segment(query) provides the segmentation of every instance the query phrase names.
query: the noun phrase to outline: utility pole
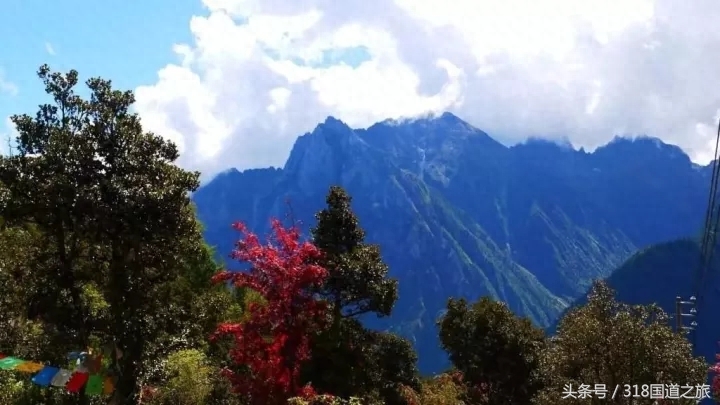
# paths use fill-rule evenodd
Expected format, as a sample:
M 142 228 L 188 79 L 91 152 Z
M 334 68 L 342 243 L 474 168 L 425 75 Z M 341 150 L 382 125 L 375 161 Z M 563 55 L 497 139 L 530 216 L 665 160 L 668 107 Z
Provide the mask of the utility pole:
M 676 332 L 680 333 L 682 331 L 694 331 L 697 326 L 697 323 L 694 319 L 696 316 L 697 311 L 696 306 L 696 297 L 692 296 L 687 300 L 683 300 L 680 296 L 676 296 L 675 305 L 675 314 Z M 692 319 L 689 326 L 685 326 L 683 320 L 684 316 Z M 688 313 L 684 312 L 686 307 L 689 307 Z

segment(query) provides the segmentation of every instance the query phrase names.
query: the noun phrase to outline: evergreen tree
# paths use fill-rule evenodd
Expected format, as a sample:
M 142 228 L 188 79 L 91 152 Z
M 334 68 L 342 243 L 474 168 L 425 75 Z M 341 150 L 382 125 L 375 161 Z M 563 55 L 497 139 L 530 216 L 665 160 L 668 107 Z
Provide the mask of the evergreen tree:
M 89 98 L 85 99 L 75 92 L 79 73 L 59 74 L 42 65 L 38 73 L 53 103 L 42 105 L 36 116 L 18 115 L 11 117 L 18 131 L 16 154 L 0 159 L 0 182 L 4 186 L 0 214 L 9 226 L 34 228 L 40 235 L 36 247 L 26 258 L 31 270 L 29 279 L 21 281 L 22 272 L 12 273 L 15 283 L 22 281 L 24 308 L 16 308 L 16 314 L 39 324 L 52 349 L 43 360 L 63 364 L 67 352 L 96 345 L 113 347 L 113 369 L 117 376 L 114 401 L 117 405 L 136 403 L 144 379 L 153 369 L 158 356 L 188 344 L 196 320 L 188 294 L 178 294 L 191 279 L 191 268 L 214 266 L 204 243 L 188 194 L 198 188 L 198 173 L 185 171 L 174 164 L 179 155 L 175 145 L 154 134 L 143 131 L 139 118 L 129 110 L 134 100 L 133 93 L 113 90 L 109 81 L 98 78 L 88 79 Z M 82 394 L 68 403 L 86 403 L 88 399 Z
M 399 393 L 402 385 L 417 387 L 418 383 L 416 364 L 416 356 L 410 343 L 406 340 L 390 334 L 366 330 L 357 319 L 361 316 L 373 313 L 379 317 L 389 316 L 397 297 L 397 281 L 388 277 L 388 267 L 382 259 L 379 246 L 365 243 L 365 234 L 351 206 L 351 197 L 340 186 L 332 186 L 326 198 L 327 207 L 316 215 L 317 225 L 312 230 L 313 241 L 323 253 L 321 264 L 328 272 L 327 279 L 317 293 L 330 304 L 332 317 L 331 326 L 314 337 L 312 344 L 312 358 L 304 369 L 304 379 L 320 392 L 332 394 L 342 398 L 361 397 L 366 401 L 378 401 L 389 404 L 401 404 L 406 402 Z
M 351 198 L 344 189 L 338 186 L 332 186 L 326 199 L 327 207 L 316 214 L 317 225 L 312 230 L 313 241 L 324 253 L 323 265 L 329 272 L 328 278 L 320 292 L 333 306 L 337 318 L 345 318 L 354 317 L 371 312 L 381 317 L 389 315 L 397 298 L 397 281 L 388 277 L 388 267 L 382 259 L 378 245 L 364 243 L 365 233 L 351 207 Z

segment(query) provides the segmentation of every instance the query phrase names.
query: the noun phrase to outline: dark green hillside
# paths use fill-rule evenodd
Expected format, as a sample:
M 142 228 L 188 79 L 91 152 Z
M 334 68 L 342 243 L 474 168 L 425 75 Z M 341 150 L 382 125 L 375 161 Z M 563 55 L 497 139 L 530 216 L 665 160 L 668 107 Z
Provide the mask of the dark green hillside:
M 608 284 L 616 290 L 618 300 L 630 304 L 643 304 L 658 303 L 667 313 L 675 313 L 675 296 L 688 298 L 694 294 L 695 273 L 699 264 L 700 252 L 698 243 L 690 239 L 682 239 L 651 246 L 635 254 L 614 272 L 607 280 Z M 705 356 L 709 360 L 713 359 L 718 347 L 716 342 L 720 340 L 720 322 L 716 311 L 720 306 L 720 261 L 715 260 L 702 288 L 703 301 L 698 311 L 696 339 L 698 354 Z M 580 306 L 587 301 L 584 297 L 575 304 Z

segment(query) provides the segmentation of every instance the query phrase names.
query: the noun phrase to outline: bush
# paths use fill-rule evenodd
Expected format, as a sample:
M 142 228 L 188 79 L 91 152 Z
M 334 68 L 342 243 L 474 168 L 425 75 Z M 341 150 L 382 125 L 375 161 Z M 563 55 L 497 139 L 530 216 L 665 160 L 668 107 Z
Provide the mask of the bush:
M 308 399 L 299 397 L 290 398 L 288 401 L 288 404 L 293 405 L 365 405 L 367 404 L 362 404 L 359 398 L 342 399 L 331 395 L 317 395 Z
M 402 392 L 404 397 L 409 404 L 414 405 L 463 405 L 467 403 L 463 400 L 467 396 L 467 391 L 462 380 L 462 375 L 458 372 L 453 372 L 449 373 L 444 373 L 432 378 L 423 381 L 419 392 L 415 391 L 408 387 L 403 387 Z

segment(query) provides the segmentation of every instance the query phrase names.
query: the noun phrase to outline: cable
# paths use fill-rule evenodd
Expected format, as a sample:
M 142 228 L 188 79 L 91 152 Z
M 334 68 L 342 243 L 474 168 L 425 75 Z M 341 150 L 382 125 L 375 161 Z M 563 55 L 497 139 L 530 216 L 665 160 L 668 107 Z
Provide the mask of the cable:
M 717 233 L 720 228 L 720 209 L 716 202 L 718 183 L 720 176 L 720 168 L 718 152 L 720 144 L 720 122 L 719 120 L 716 138 L 715 151 L 714 155 L 711 180 L 702 239 L 700 249 L 700 257 L 698 269 L 695 276 L 694 296 L 696 297 L 696 303 L 695 307 L 697 315 L 702 304 L 704 296 L 702 287 L 711 264 L 715 249 L 715 245 L 717 237 Z M 692 346 L 696 346 L 697 333 L 692 333 Z
M 718 148 L 720 145 L 720 121 L 718 124 L 718 136 L 716 136 L 716 141 L 714 157 L 712 164 L 712 176 L 708 196 L 708 200 L 702 238 L 701 245 L 701 261 L 699 264 L 701 267 L 704 263 L 703 262 L 707 255 L 708 239 L 710 236 L 710 229 L 712 225 L 712 217 L 716 207 L 715 200 L 717 192 L 718 174 Z M 700 282 L 697 278 L 695 282 Z M 702 269 L 699 267 L 698 272 Z

